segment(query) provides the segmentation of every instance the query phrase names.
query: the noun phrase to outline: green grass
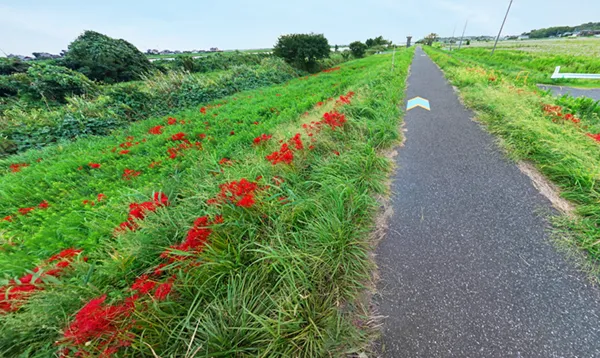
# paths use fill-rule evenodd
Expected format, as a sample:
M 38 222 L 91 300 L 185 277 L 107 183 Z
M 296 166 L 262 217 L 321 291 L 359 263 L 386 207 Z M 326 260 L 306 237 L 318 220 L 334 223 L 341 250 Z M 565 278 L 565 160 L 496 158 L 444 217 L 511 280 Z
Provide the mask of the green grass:
M 26 162 L 32 164 L 18 173 L 7 173 L 0 178 L 0 193 L 8 199 L 0 202 L 0 216 L 13 214 L 18 208 L 48 200 L 50 207 L 0 224 L 1 239 L 0 266 L 8 278 L 20 275 L 57 251 L 72 246 L 84 248 L 88 261 L 77 260 L 65 275 L 45 285 L 45 290 L 35 295 L 16 313 L 0 315 L 0 356 L 47 357 L 58 350 L 54 344 L 74 315 L 88 300 L 106 293 L 110 302 L 122 302 L 135 278 L 156 266 L 165 247 L 181 242 L 197 216 L 222 214 L 225 222 L 215 226 L 204 252 L 188 261 L 174 263 L 165 268 L 178 279 L 168 301 L 158 301 L 146 296 L 135 306 L 135 326 L 129 329 L 131 346 L 120 350 L 122 356 L 171 356 L 282 356 L 343 356 L 367 349 L 370 333 L 364 309 L 357 298 L 370 278 L 369 235 L 378 206 L 372 195 L 385 193 L 384 182 L 392 164 L 379 152 L 399 141 L 400 104 L 412 51 L 397 52 L 395 70 L 391 72 L 390 55 L 374 56 L 341 65 L 341 70 L 293 80 L 283 85 L 243 92 L 216 103 L 224 105 L 209 109 L 205 116 L 195 109 L 174 114 L 186 123 L 165 127 L 165 133 L 156 137 L 147 134 L 149 127 L 165 123 L 165 118 L 148 119 L 108 137 L 84 140 L 25 153 L 0 162 L 5 169 L 10 163 Z M 229 205 L 207 205 L 206 200 L 217 195 L 220 184 L 242 178 L 255 180 L 262 186 L 270 185 L 257 195 L 257 204 L 250 209 Z M 113 229 L 125 219 L 129 202 L 147 200 L 156 190 L 168 194 L 172 204 L 151 214 L 140 224 L 140 229 L 113 237 Z M 323 113 L 332 109 L 335 98 L 351 90 L 357 92 L 350 105 L 338 107 L 349 119 L 342 129 L 324 128 L 310 140 L 300 126 L 320 119 Z M 285 140 L 301 132 L 306 146 L 314 144 L 314 148 L 297 151 L 292 165 L 272 165 L 263 157 L 278 148 L 277 140 Z M 166 158 L 170 135 L 182 131 L 191 137 L 206 133 L 202 151 L 192 150 L 173 160 Z M 114 154 L 110 149 L 126 141 L 127 135 L 146 142 L 132 147 L 128 155 Z M 140 176 L 128 182 L 120 178 L 125 167 L 143 171 Z M 263 133 L 273 134 L 272 141 L 263 146 L 252 145 L 253 138 Z M 101 191 L 108 199 L 93 207 L 82 205 L 82 200 L 94 198 Z M 73 347 L 91 351 L 103 342 L 101 337 L 85 346 Z M 101 169 L 91 170 L 85 166 L 90 162 L 102 163 Z M 219 165 L 220 158 L 231 158 L 232 166 Z M 163 164 L 151 170 L 147 165 L 160 159 Z M 283 183 L 274 185 L 273 177 L 283 178 Z M 327 103 L 315 107 L 319 100 Z
M 600 143 L 587 136 L 586 133 L 600 133 L 600 106 L 592 100 L 587 99 L 554 98 L 539 91 L 533 86 L 525 86 L 521 83 L 517 83 L 512 76 L 490 70 L 487 61 L 476 67 L 473 61 L 461 61 L 440 51 L 426 48 L 426 52 L 439 64 L 451 82 L 459 88 L 466 104 L 477 112 L 478 119 L 486 125 L 489 131 L 499 136 L 510 154 L 514 159 L 531 161 L 546 177 L 560 188 L 561 196 L 575 205 L 575 218 L 563 218 L 555 222 L 564 230 L 568 230 L 569 236 L 575 238 L 577 246 L 587 254 L 587 259 L 593 264 L 598 264 L 600 257 L 600 189 L 598 182 L 600 175 Z M 577 124 L 561 119 L 554 119 L 543 111 L 543 104 L 561 105 L 563 113 L 571 113 L 580 118 L 581 122 Z M 496 77 L 496 81 L 490 81 L 489 77 Z
M 600 74 L 600 59 L 595 55 L 588 56 L 575 52 L 569 54 L 559 53 L 532 52 L 500 49 L 491 57 L 489 49 L 477 48 L 464 48 L 459 51 L 452 51 L 451 55 L 461 61 L 477 65 L 482 65 L 515 79 L 521 71 L 528 71 L 528 83 L 537 83 L 578 87 L 585 88 L 593 88 L 600 87 L 600 81 L 596 80 L 570 79 L 551 79 L 552 74 L 557 66 L 561 66 L 561 73 L 595 73 Z
M 149 59 L 158 58 L 158 59 L 163 58 L 176 58 L 182 56 L 190 56 L 194 57 L 199 56 L 211 56 L 219 53 L 223 54 L 239 52 L 246 53 L 263 53 L 270 52 L 274 49 L 270 48 L 264 49 L 255 49 L 233 50 L 226 50 L 219 52 L 205 52 L 193 53 L 171 54 L 157 54 L 159 55 L 151 54 L 145 54 Z

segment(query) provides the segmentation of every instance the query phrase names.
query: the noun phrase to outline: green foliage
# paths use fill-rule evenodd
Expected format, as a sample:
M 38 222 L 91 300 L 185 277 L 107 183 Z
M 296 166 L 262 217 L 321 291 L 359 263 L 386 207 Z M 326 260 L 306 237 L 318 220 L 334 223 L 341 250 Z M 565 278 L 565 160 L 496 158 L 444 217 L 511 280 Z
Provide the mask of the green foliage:
M 0 162 L 0 192 L 7 194 L 0 203 L 0 216 L 48 199 L 50 208 L 15 218 L 14 222 L 0 221 L 0 229 L 10 241 L 1 241 L 0 266 L 8 279 L 21 274 L 66 246 L 83 247 L 88 260 L 77 260 L 57 281 L 31 297 L 17 313 L 0 316 L 0 356 L 50 357 L 57 353 L 56 343 L 75 314 L 88 300 L 106 293 L 110 302 L 119 302 L 132 294 L 129 286 L 140 274 L 149 273 L 160 261 L 159 256 L 167 246 L 181 243 L 194 220 L 200 216 L 222 214 L 225 221 L 215 227 L 204 250 L 191 258 L 192 267 L 177 261 L 165 268 L 167 277 L 177 277 L 168 301 L 153 300 L 144 294 L 131 318 L 136 322 L 123 337 L 134 341 L 118 354 L 135 357 L 248 356 L 306 357 L 341 356 L 369 349 L 371 331 L 362 322 L 369 320 L 358 297 L 370 278 L 370 232 L 378 205 L 372 195 L 385 193 L 385 180 L 392 164 L 380 152 L 399 141 L 400 106 L 412 52 L 406 51 L 396 54 L 396 68 L 390 72 L 391 54 L 346 63 L 337 70 L 243 93 L 212 103 L 205 115 L 196 108 L 170 114 L 185 122 L 166 126 L 166 118 L 152 118 L 101 138 L 85 139 L 28 152 Z M 285 140 L 298 131 L 304 134 L 301 124 L 320 119 L 333 103 L 320 107 L 314 104 L 353 90 L 358 93 L 351 105 L 338 107 L 349 119 L 345 126 L 335 131 L 325 127 L 315 137 L 314 148 L 298 151 L 293 166 L 270 165 L 263 157 L 279 147 L 278 139 Z M 242 178 L 256 179 L 263 188 L 255 207 L 247 209 L 229 205 L 207 205 L 206 201 L 217 193 L 221 183 Z M 146 216 L 137 230 L 113 237 L 113 228 L 126 218 L 130 202 L 146 201 L 156 190 L 168 194 L 172 204 Z M 167 158 L 167 149 L 177 144 L 169 138 L 179 131 L 199 140 L 199 134 L 206 134 L 201 149 L 173 159 Z M 121 179 L 124 167 L 143 171 L 139 178 L 128 181 Z M 129 141 L 136 143 L 125 156 L 109 149 Z M 265 133 L 275 136 L 272 141 L 260 146 L 252 145 L 253 138 Z M 290 71 L 279 59 L 267 59 L 264 67 Z M 81 204 L 84 199 L 93 199 L 101 191 L 107 198 L 93 207 Z M 31 163 L 19 173 L 7 173 L 11 163 Z M 165 125 L 162 135 L 148 135 L 148 129 L 157 125 Z M 185 77 L 162 79 L 184 86 Z M 220 158 L 232 158 L 231 166 L 219 165 Z M 89 162 L 102 163 L 101 169 L 89 169 Z M 94 348 L 100 343 L 92 340 L 84 346 Z M 235 74 L 250 76 L 242 67 Z M 150 163 L 159 161 L 161 166 L 149 167 Z M 273 185 L 276 176 L 284 182 Z
M 600 22 L 595 23 L 591 22 L 583 24 L 576 26 L 561 26 L 545 28 L 530 31 L 529 37 L 533 39 L 540 38 L 547 38 L 553 36 L 558 36 L 568 32 L 572 33 L 576 31 L 592 30 L 600 30 Z
M 67 97 L 79 95 L 93 95 L 98 89 L 95 84 L 82 74 L 64 67 L 45 64 L 34 64 L 28 69 L 27 74 L 29 77 L 29 86 L 23 88 L 23 93 L 37 99 L 45 99 L 50 101 L 65 102 Z
M 391 45 L 392 41 L 384 39 L 382 35 L 372 39 L 371 38 L 367 39 L 365 43 L 368 48 L 377 47 L 375 46 L 387 47 Z
M 470 39 L 467 39 L 466 42 L 466 46 L 469 46 L 471 44 Z
M 282 58 L 287 62 L 300 69 L 310 71 L 315 71 L 319 60 L 329 57 L 331 50 L 328 42 L 323 34 L 293 34 L 280 36 L 277 43 L 274 47 L 273 51 L 275 55 Z
M 351 53 L 349 50 L 344 50 L 341 54 L 342 58 L 345 60 L 346 60 L 350 59 Z
M 423 40 L 423 43 L 428 46 L 430 46 L 439 39 L 439 35 L 435 33 L 430 33 L 430 34 L 426 36 Z
M 241 91 L 284 82 L 297 76 L 297 72 L 279 58 L 264 58 L 258 66 L 234 66 L 227 71 L 206 75 L 192 75 L 181 72 L 156 73 L 142 82 L 124 83 L 106 87 L 103 95 L 91 99 L 75 97 L 67 99 L 68 105 L 48 110 L 44 108 L 24 109 L 16 105 L 5 110 L 0 120 L 0 133 L 18 145 L 19 150 L 43 147 L 54 142 L 93 135 L 106 135 L 112 130 L 134 121 L 142 120 L 152 116 L 165 114 L 175 109 L 185 108 L 214 100 Z
M 188 55 L 177 56 L 174 60 L 157 60 L 152 64 L 164 73 L 169 70 L 180 71 L 187 71 L 191 73 L 204 73 L 229 69 L 234 66 L 243 65 L 259 65 L 264 58 L 272 57 L 272 55 L 263 53 L 254 54 L 236 51 L 231 53 L 219 53 L 212 55 L 206 55 L 195 59 Z
M 146 56 L 130 43 L 122 39 L 114 39 L 102 34 L 92 31 L 86 31 L 70 44 L 65 60 L 70 67 L 84 74 L 91 79 L 108 83 L 121 82 L 135 80 L 140 78 L 151 69 L 151 65 Z
M 355 58 L 360 58 L 364 57 L 365 54 L 367 49 L 367 45 L 359 41 L 356 41 L 349 44 L 349 48 L 352 54 Z
M 0 76 L 6 75 L 10 75 L 14 73 L 22 73 L 27 71 L 29 64 L 18 59 L 14 58 L 0 58 Z

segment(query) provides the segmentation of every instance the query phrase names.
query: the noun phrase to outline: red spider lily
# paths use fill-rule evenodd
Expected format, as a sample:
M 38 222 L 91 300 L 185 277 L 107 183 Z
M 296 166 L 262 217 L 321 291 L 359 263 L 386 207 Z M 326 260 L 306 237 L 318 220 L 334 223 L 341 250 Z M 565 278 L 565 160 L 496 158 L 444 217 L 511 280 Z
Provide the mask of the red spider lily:
M 173 125 L 177 124 L 177 119 L 175 118 L 169 117 L 167 121 L 168 125 Z
M 153 161 L 153 162 L 149 164 L 149 168 L 155 168 L 156 166 L 160 166 L 162 162 L 163 161 Z
M 129 152 L 130 154 L 130 150 L 123 150 L 119 152 L 119 154 L 124 155 L 128 154 Z
M 264 157 L 274 165 L 280 163 L 291 164 L 292 160 L 293 160 L 294 156 L 293 152 L 290 149 L 287 143 L 283 143 L 281 146 L 279 151 L 276 151 L 271 154 Z
M 41 202 L 38 206 L 38 208 L 43 209 L 47 209 L 49 206 L 48 202 L 45 200 Z
M 91 341 L 97 342 L 95 347 L 91 348 L 95 350 L 102 350 L 100 356 L 107 357 L 117 352 L 119 348 L 131 345 L 131 339 L 130 335 L 126 333 L 133 325 L 134 321 L 129 318 L 133 312 L 135 302 L 137 297 L 133 296 L 121 303 L 113 305 L 105 304 L 107 296 L 103 295 L 89 301 L 86 305 L 77 312 L 74 319 L 65 330 L 61 343 L 67 345 L 74 346 L 78 346 L 79 353 L 88 346 Z M 96 355 L 97 353 L 88 355 Z
M 337 156 L 341 155 L 340 154 L 340 152 L 336 150 L 334 150 L 333 153 Z
M 200 109 L 200 113 L 205 114 L 206 114 L 207 109 L 205 108 L 207 107 L 201 107 Z
M 131 169 L 125 168 L 124 171 L 123 176 L 122 174 L 123 179 L 127 180 L 131 180 L 131 179 L 140 175 L 141 173 L 141 171 L 136 171 Z
M 543 107 L 543 109 L 546 114 L 558 117 L 562 117 L 562 107 L 555 105 L 545 104 Z
M 321 71 L 323 73 L 328 73 L 340 70 L 342 68 L 338 66 L 339 67 L 336 67 L 328 69 Z
M 596 141 L 600 142 L 600 133 L 595 134 L 587 133 L 586 135 L 595 140 Z
M 172 289 L 173 283 L 172 281 L 168 281 L 159 285 L 156 289 L 154 296 L 156 299 L 161 301 L 166 299 Z
M 323 106 L 324 104 L 324 102 L 320 101 L 318 102 L 317 103 L 317 107 Z
M 170 204 L 167 195 L 161 192 L 157 192 L 153 194 L 153 199 L 156 204 L 160 206 L 169 206 Z
M 174 141 L 180 141 L 185 139 L 186 134 L 182 132 L 180 132 L 171 136 L 171 139 Z
M 311 150 L 313 150 L 315 148 L 314 145 L 309 145 L 308 149 Z
M 101 193 L 97 195 L 97 201 L 99 202 L 105 199 L 106 197 L 106 195 L 102 193 Z
M 88 164 L 90 168 L 95 169 L 99 169 L 101 166 L 101 164 L 95 163 L 90 163 Z
M 195 148 L 198 150 L 202 150 L 202 144 L 199 142 L 194 142 L 194 144 L 190 143 L 188 139 L 182 139 L 183 142 L 181 143 L 176 147 L 168 148 L 167 151 L 167 155 L 168 153 L 170 159 L 174 159 L 178 157 L 178 156 L 182 156 L 184 151 L 189 150 Z
M 22 215 L 26 215 L 30 213 L 32 211 L 36 209 L 33 207 L 29 207 L 27 208 L 22 208 L 18 209 L 18 213 Z
M 129 141 L 119 144 L 119 147 L 124 148 L 129 148 L 133 146 L 134 144 L 132 142 Z
M 219 162 L 220 165 L 232 165 L 233 163 L 230 159 L 226 158 L 222 158 Z
M 136 291 L 140 294 L 146 294 L 156 287 L 157 283 L 153 281 L 151 281 L 148 275 L 143 275 L 136 279 L 136 280 L 132 286 L 131 287 L 131 291 Z
M 259 136 L 255 138 L 254 137 L 253 143 L 257 145 L 261 143 L 261 142 L 265 142 L 272 138 L 272 135 L 263 134 Z
M 497 78 L 498 77 L 493 76 L 489 76 L 488 79 L 488 81 L 493 82 L 495 82 Z
M 234 131 L 230 131 L 230 135 L 234 135 L 236 133 Z
M 11 222 L 13 221 L 13 217 L 10 215 L 6 216 L 1 220 L 4 221 Z
M 565 114 L 564 117 L 564 119 L 572 122 L 576 124 L 580 123 L 580 119 L 576 117 L 572 114 Z
M 202 133 L 197 136 L 201 139 L 205 139 L 206 138 L 206 134 Z
M 170 205 L 167 195 L 161 192 L 156 192 L 153 196 L 153 201 L 148 201 L 140 203 L 131 203 L 129 206 L 129 211 L 127 221 L 122 223 L 115 229 L 116 233 L 128 230 L 132 231 L 136 230 L 138 226 L 136 222 L 138 220 L 143 220 L 146 216 L 148 212 L 153 212 L 157 210 L 157 208 Z
M 290 144 L 293 144 L 295 148 L 295 149 L 300 150 L 304 149 L 303 142 L 302 144 L 301 136 L 298 132 L 294 137 L 290 139 Z
M 209 202 L 214 203 L 232 203 L 237 206 L 247 208 L 252 207 L 255 203 L 255 196 L 258 186 L 256 182 L 251 182 L 244 178 L 243 178 L 238 181 L 234 181 L 220 185 L 220 193 L 214 199 Z
M 174 251 L 182 251 L 192 253 L 200 253 L 206 244 L 208 239 L 212 232 L 211 226 L 217 224 L 222 223 L 222 216 L 217 216 L 211 223 L 207 216 L 203 216 L 196 219 L 188 232 L 184 241 L 177 245 L 173 245 L 167 250 L 161 254 L 161 258 L 169 258 L 170 263 L 178 260 L 182 260 L 190 256 L 182 255 L 177 255 Z
M 256 121 L 252 123 L 255 125 L 259 125 L 259 123 L 260 122 Z
M 86 200 L 88 199 L 84 200 L 83 200 L 82 204 L 85 205 L 95 206 L 95 202 L 91 200 Z
M 66 259 L 71 259 L 79 254 L 84 250 L 72 248 L 69 248 L 64 250 L 59 253 L 54 255 L 48 259 L 48 262 L 59 261 L 57 260 Z
M 148 132 L 150 134 L 155 135 L 159 135 L 163 133 L 163 129 L 164 127 L 160 125 L 156 125 L 158 126 L 151 127 Z
M 20 172 L 22 168 L 27 167 L 30 165 L 26 163 L 17 163 L 15 164 L 11 164 L 9 168 L 10 168 L 10 171 L 14 173 L 19 172 Z
M 156 276 L 158 276 L 162 275 L 164 271 L 163 268 L 167 266 L 168 265 L 164 263 L 161 263 L 153 270 L 153 274 Z
M 346 121 L 345 115 L 335 111 L 330 112 L 326 113 L 323 116 L 324 122 L 330 126 L 334 131 L 336 127 L 342 127 L 343 125 Z

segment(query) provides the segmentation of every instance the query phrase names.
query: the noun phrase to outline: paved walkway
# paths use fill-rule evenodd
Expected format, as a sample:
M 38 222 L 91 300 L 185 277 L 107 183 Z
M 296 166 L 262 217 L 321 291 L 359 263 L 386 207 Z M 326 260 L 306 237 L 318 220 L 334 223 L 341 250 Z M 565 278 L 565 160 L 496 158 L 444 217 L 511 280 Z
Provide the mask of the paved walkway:
M 569 94 L 574 97 L 587 97 L 591 98 L 595 100 L 600 100 L 600 88 L 588 89 L 584 89 L 569 87 L 562 86 L 544 85 L 538 84 L 537 86 L 542 89 L 547 90 L 551 90 L 553 94 L 557 96 L 561 96 L 567 94 Z M 600 81 L 598 81 L 599 87 L 600 85 Z
M 394 212 L 388 234 L 377 249 L 380 276 L 378 304 L 380 313 L 385 316 L 382 339 L 379 343 L 383 357 L 600 357 L 600 292 L 555 249 L 548 236 L 549 225 L 539 212 L 552 212 L 550 203 L 536 191 L 529 179 L 512 163 L 506 159 L 494 143 L 494 139 L 470 119 L 474 114 L 464 108 L 441 72 L 421 50 L 417 50 L 408 82 L 407 98 L 420 96 L 431 100 L 431 112 L 417 107 L 406 114 L 406 144 L 400 148 L 392 190 Z

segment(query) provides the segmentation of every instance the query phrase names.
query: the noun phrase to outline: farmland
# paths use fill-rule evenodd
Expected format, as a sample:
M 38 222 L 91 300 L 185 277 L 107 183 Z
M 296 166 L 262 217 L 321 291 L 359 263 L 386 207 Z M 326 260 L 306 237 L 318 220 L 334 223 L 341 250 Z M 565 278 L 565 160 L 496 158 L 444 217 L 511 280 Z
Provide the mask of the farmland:
M 557 231 L 561 232 L 561 240 L 572 244 L 586 252 L 586 261 L 592 266 L 597 266 L 600 255 L 598 240 L 600 236 L 600 220 L 598 179 L 600 164 L 600 104 L 588 98 L 575 99 L 570 97 L 555 98 L 537 89 L 534 81 L 540 79 L 534 69 L 543 70 L 543 66 L 552 67 L 559 56 L 550 57 L 544 54 L 532 54 L 509 50 L 498 51 L 492 58 L 477 49 L 452 54 L 427 47 L 427 52 L 443 70 L 452 83 L 459 88 L 466 104 L 477 112 L 477 118 L 486 125 L 488 129 L 502 139 L 502 144 L 513 158 L 532 163 L 560 189 L 561 196 L 572 204 L 574 209 L 555 221 Z M 572 62 L 573 70 L 590 70 L 598 72 L 598 60 L 576 57 L 577 61 Z M 518 68 L 532 68 L 533 79 L 526 83 L 516 78 Z M 565 61 L 568 56 L 560 56 Z M 573 84 L 582 84 L 573 80 Z
M 590 37 L 578 37 L 574 38 L 556 38 L 533 40 L 519 40 L 499 41 L 496 49 L 507 50 L 514 50 L 526 52 L 545 54 L 572 55 L 591 57 L 596 57 L 600 56 L 600 38 Z M 494 41 L 476 41 L 471 43 L 469 47 L 485 48 L 492 49 Z
M 0 268 L 6 277 L 2 283 L 0 355 L 48 356 L 54 353 L 92 355 L 116 353 L 129 356 L 237 355 L 315 356 L 353 351 L 368 344 L 368 326 L 358 323 L 366 309 L 356 299 L 370 277 L 369 236 L 377 206 L 373 194 L 383 194 L 390 163 L 379 152 L 399 141 L 400 102 L 412 50 L 396 53 L 396 68 L 391 72 L 391 54 L 351 61 L 317 74 L 294 79 L 283 84 L 244 91 L 182 110 L 132 123 L 102 137 L 84 138 L 14 155 L 0 161 L 0 191 L 4 198 L 0 204 Z

